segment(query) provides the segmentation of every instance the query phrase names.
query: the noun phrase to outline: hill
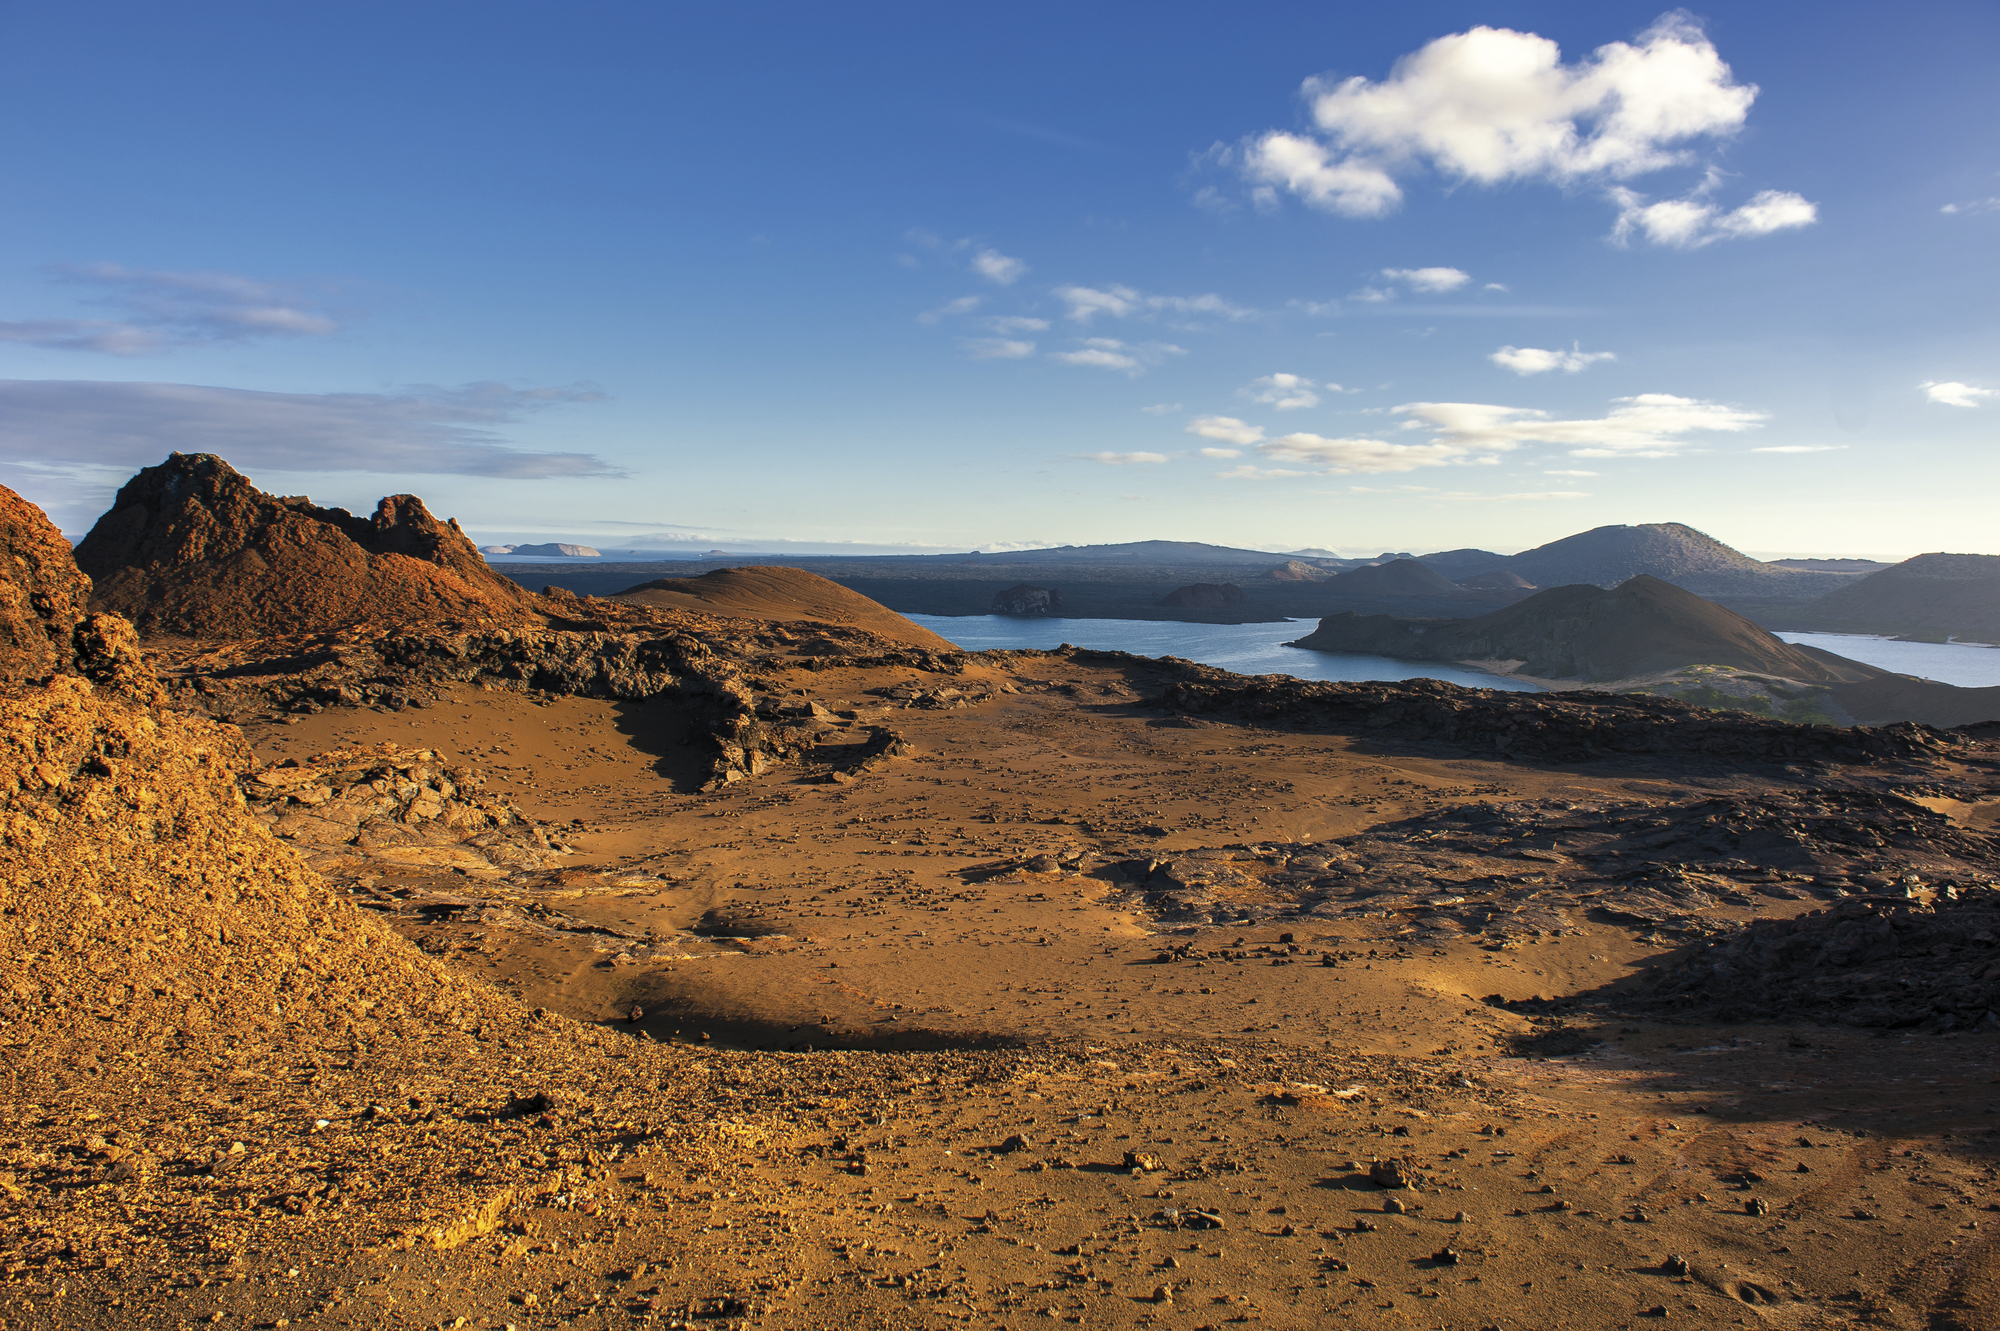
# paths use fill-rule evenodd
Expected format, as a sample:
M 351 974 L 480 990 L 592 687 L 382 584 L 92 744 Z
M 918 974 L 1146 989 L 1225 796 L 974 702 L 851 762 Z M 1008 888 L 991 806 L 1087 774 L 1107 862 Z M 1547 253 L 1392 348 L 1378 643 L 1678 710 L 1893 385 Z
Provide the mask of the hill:
M 1911 558 L 1831 591 L 1798 609 L 1799 625 L 1835 631 L 1892 634 L 1940 641 L 1953 636 L 1981 642 L 2000 642 L 2000 556 L 1932 553 Z
M 1365 597 L 1388 596 L 1458 596 L 1463 591 L 1458 585 L 1418 560 L 1403 558 L 1392 562 L 1355 569 L 1338 574 L 1324 584 L 1330 595 Z
M 1508 557 L 1497 553 L 1476 548 L 1462 548 L 1418 556 L 1420 562 L 1447 578 L 1462 583 L 1468 578 L 1497 569 L 1505 564 Z
M 94 584 L 91 608 L 125 615 L 145 637 L 239 638 L 323 631 L 358 625 L 517 625 L 538 620 L 539 600 L 490 568 L 455 522 L 439 522 L 414 495 L 383 498 L 372 518 L 263 492 L 218 456 L 174 453 L 160 466 L 145 468 L 126 485 L 75 551 L 75 562 Z
M 783 621 L 816 621 L 860 628 L 896 642 L 932 650 L 957 651 L 947 640 L 877 603 L 830 580 L 796 569 L 772 566 L 718 569 L 698 577 L 657 579 L 619 592 L 615 599 L 645 606 L 698 611 L 717 615 Z
M 1717 665 L 1810 682 L 1828 683 L 1864 677 L 1865 666 L 1848 672 L 1827 662 L 1836 658 L 1788 645 L 1743 617 L 1659 579 L 1641 575 L 1610 591 L 1586 584 L 1550 588 L 1506 608 L 1475 619 L 1424 621 L 1352 614 L 1325 618 L 1317 631 L 1293 644 L 1314 650 L 1360 652 L 1431 661 L 1501 660 L 1522 662 L 1517 673 L 1531 677 L 1605 682 L 1676 670 L 1689 665 Z

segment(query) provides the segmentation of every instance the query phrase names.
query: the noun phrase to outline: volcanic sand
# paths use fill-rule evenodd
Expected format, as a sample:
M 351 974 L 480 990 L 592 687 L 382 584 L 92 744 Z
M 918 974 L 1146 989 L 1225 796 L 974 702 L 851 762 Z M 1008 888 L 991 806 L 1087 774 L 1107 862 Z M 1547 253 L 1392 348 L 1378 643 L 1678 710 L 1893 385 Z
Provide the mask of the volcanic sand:
M 1993 1036 L 1586 1018 L 1584 1036 L 1482 1000 L 1601 992 L 1675 949 L 1652 930 L 1592 922 L 1559 937 L 1410 944 L 1406 929 L 1365 919 L 1167 928 L 1105 878 L 1063 866 L 1202 847 L 1326 840 L 1469 801 L 1675 801 L 1786 793 L 1804 774 L 1720 773 L 1677 761 L 1565 766 L 1474 760 L 1413 746 L 1161 716 L 1121 668 L 1025 654 L 975 658 L 958 684 L 993 691 L 972 707 L 934 711 L 889 706 L 871 689 L 930 684 L 909 669 L 830 669 L 767 683 L 808 687 L 834 728 L 893 724 L 912 752 L 844 782 L 783 767 L 708 796 L 689 793 L 677 716 L 665 707 L 460 687 L 420 712 L 342 708 L 245 731 L 271 762 L 360 741 L 429 748 L 485 767 L 497 792 L 560 827 L 579 853 L 540 888 L 495 887 L 477 909 L 434 912 L 424 902 L 487 890 L 406 870 L 377 884 L 410 905 L 383 918 L 430 953 L 501 990 L 609 1032 L 661 1120 L 712 1134 L 702 1154 L 685 1153 L 668 1130 L 614 1131 L 463 1245 L 365 1249 L 301 1227 L 248 1248 L 65 1277 L 4 1287 L 22 1326 L 201 1320 L 304 1326 L 633 1324 L 1106 1325 L 1628 1326 L 1658 1314 L 1713 1324 L 1984 1326 L 1996 1304 Z M 491 1149 L 531 1167 L 537 1128 L 496 1120 Z M 1990 810 L 1976 771 L 1949 768 L 1959 824 Z M 1378 1189 L 1370 1161 L 1408 1159 L 1417 1190 Z M 1771 900 L 1712 910 L 1717 923 L 1817 905 Z M 551 901 L 569 924 L 537 925 Z

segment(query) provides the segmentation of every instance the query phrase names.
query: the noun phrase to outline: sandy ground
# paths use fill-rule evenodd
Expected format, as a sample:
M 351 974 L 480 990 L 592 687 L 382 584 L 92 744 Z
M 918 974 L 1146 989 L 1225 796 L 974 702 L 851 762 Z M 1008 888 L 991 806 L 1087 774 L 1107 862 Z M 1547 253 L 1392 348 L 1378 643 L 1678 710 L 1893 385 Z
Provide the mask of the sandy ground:
M 871 690 L 936 683 L 907 670 L 826 670 L 792 681 L 827 707 L 825 745 L 872 724 L 899 730 L 912 752 L 846 781 L 783 767 L 709 795 L 693 793 L 677 718 L 668 708 L 460 688 L 422 711 L 339 708 L 245 730 L 268 761 L 385 739 L 479 764 L 497 792 L 560 828 L 577 853 L 540 885 L 485 887 L 408 870 L 397 929 L 523 1001 L 621 1031 L 669 1104 L 693 1074 L 725 1093 L 693 1106 L 741 1138 L 734 1157 L 689 1168 L 670 1140 L 608 1141 L 576 1186 L 511 1210 L 507 1227 L 451 1251 L 276 1248 L 121 1287 L 114 1273 L 69 1291 L 14 1292 L 5 1325 L 507 1326 L 1291 1326 L 1609 1328 L 1679 1319 L 1703 1326 L 1975 1328 L 2000 1325 L 1997 1036 L 1756 1025 L 1702 1026 L 1591 1014 L 1552 1043 L 1547 1022 L 1482 1001 L 1581 994 L 1632 982 L 1677 946 L 1644 927 L 1591 921 L 1557 937 L 1416 942 L 1392 921 L 1171 925 L 1146 915 L 1109 867 L 1227 844 L 1305 846 L 1473 801 L 1686 801 L 1783 789 L 1783 774 L 1726 775 L 1669 763 L 1563 767 L 1479 761 L 1356 740 L 1161 717 L 1116 668 L 1044 661 L 975 665 L 963 680 L 993 693 L 967 709 L 900 708 Z M 1819 904 L 1762 898 L 1713 911 L 1717 924 Z M 424 911 L 426 892 L 485 893 L 488 910 Z M 1991 802 L 1934 802 L 1960 824 L 1991 829 Z M 1379 1187 L 1370 1166 L 1395 1161 L 1409 1187 Z

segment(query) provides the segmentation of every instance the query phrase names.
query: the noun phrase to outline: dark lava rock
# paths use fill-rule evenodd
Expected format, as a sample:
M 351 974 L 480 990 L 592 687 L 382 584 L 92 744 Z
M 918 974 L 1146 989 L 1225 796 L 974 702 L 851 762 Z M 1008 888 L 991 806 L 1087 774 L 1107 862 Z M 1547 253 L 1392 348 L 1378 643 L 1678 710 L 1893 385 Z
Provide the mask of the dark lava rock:
M 991 613 L 999 615 L 1022 616 L 1048 616 L 1061 614 L 1062 598 L 1059 590 L 1039 587 L 1023 583 L 996 593 L 991 604 Z
M 2000 1028 L 2000 892 L 1991 887 L 1946 887 L 1937 890 L 1932 901 L 1876 896 L 1856 898 L 1791 919 L 1760 921 L 1738 929 L 1695 953 L 1635 1000 L 1635 1005 L 1737 1021 L 1801 1017 L 1865 1027 Z
M 1243 603 L 1246 594 L 1235 584 L 1213 584 L 1195 583 L 1177 589 L 1159 598 L 1156 604 L 1162 607 L 1203 610 L 1220 610 L 1233 608 Z

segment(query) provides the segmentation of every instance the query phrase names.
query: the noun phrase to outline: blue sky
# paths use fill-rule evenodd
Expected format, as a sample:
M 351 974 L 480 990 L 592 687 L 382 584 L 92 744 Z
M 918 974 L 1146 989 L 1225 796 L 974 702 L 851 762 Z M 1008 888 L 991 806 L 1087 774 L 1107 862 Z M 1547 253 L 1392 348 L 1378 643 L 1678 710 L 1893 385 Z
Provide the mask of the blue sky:
M 1694 12 L 1631 4 L 677 6 L 588 3 L 295 6 L 0 5 L 0 477 L 80 535 L 126 475 L 173 449 L 218 451 L 267 488 L 358 508 L 407 489 L 485 541 L 583 539 L 602 548 L 956 549 L 1173 537 L 1275 549 L 1518 549 L 1605 522 L 1685 521 L 1760 554 L 2000 550 L 1991 513 L 2000 405 L 2000 12 L 1985 4 L 1757 4 Z

